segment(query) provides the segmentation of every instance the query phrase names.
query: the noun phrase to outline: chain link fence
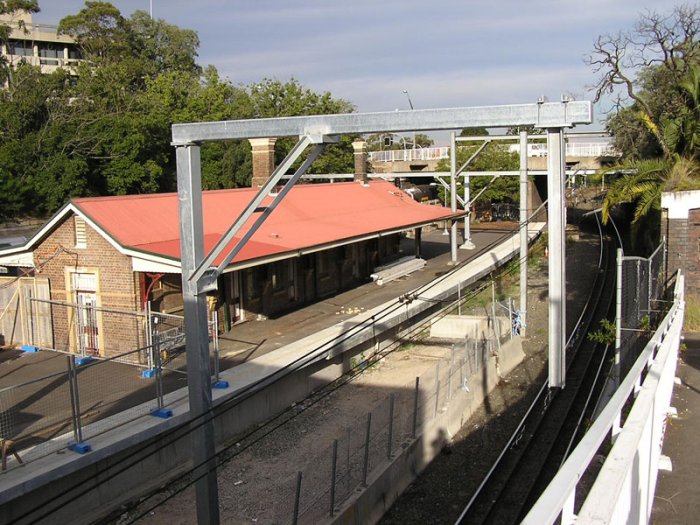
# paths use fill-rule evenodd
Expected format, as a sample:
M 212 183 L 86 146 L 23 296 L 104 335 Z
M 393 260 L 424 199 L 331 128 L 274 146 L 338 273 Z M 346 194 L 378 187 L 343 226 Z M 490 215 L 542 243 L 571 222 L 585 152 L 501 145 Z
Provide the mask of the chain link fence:
M 664 293 L 665 288 L 663 280 L 665 249 L 663 242 L 648 258 L 625 256 L 618 253 L 619 288 L 618 295 L 618 347 L 620 367 L 620 378 L 624 378 L 651 337 L 653 327 L 657 326 L 665 310 Z

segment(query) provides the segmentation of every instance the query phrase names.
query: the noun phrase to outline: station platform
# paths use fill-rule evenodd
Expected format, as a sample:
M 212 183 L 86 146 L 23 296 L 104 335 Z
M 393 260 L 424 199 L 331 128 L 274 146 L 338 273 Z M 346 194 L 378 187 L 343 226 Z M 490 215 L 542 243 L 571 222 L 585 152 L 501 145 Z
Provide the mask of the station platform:
M 448 272 L 452 268 L 449 264 L 451 259 L 449 235 L 444 235 L 443 230 L 434 230 L 423 234 L 422 245 L 422 257 L 427 263 L 423 269 L 380 286 L 373 282 L 362 285 L 277 317 L 259 321 L 251 320 L 233 326 L 230 332 L 219 335 L 221 369 L 225 370 L 252 360 L 289 344 L 308 334 L 313 334 L 361 314 L 417 288 Z M 476 248 L 471 250 L 458 249 L 458 262 L 469 261 L 482 254 L 485 247 L 494 246 L 513 234 L 513 229 L 518 228 L 516 223 L 492 223 L 487 227 L 472 227 L 471 236 Z M 413 254 L 413 239 L 402 239 L 402 250 L 405 255 Z M 461 230 L 458 237 L 461 243 L 462 235 Z M 540 224 L 535 229 L 542 229 Z
M 688 525 L 700 522 L 700 454 L 698 450 L 700 431 L 700 333 L 685 334 L 685 350 L 680 351 L 676 373 L 677 379 L 670 405 L 677 409 L 677 417 L 669 418 L 667 422 L 662 454 L 670 458 L 672 470 L 659 472 L 650 523 L 657 525 Z

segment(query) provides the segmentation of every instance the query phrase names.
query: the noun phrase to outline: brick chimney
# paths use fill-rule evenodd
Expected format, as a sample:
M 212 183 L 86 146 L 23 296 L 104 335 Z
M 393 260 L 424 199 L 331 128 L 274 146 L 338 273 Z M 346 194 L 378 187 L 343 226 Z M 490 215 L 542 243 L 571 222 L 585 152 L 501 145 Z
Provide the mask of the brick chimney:
M 248 139 L 252 147 L 252 165 L 253 171 L 251 185 L 253 187 L 260 187 L 269 179 L 275 168 L 275 147 L 276 138 L 254 138 L 256 139 Z
M 354 151 L 354 182 L 368 183 L 367 170 L 367 164 L 368 160 L 367 149 L 367 144 L 365 140 L 359 139 L 352 142 L 352 144 Z

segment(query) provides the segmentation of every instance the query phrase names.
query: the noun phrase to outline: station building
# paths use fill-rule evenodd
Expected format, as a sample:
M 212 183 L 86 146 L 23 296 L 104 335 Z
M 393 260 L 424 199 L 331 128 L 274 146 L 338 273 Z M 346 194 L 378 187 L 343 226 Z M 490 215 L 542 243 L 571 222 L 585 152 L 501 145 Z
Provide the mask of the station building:
M 0 250 L 0 265 L 15 276 L 3 279 L 29 279 L 29 299 L 24 298 L 24 311 L 33 298 L 43 297 L 51 305 L 50 328 L 43 331 L 42 341 L 27 341 L 29 330 L 23 331 L 23 343 L 77 350 L 81 346 L 98 355 L 123 352 L 145 345 L 139 324 L 107 321 L 109 311 L 143 311 L 147 303 L 153 311 L 181 315 L 180 231 L 177 193 L 71 199 L 24 245 Z M 368 181 L 362 172 L 354 182 L 295 185 L 218 279 L 218 291 L 209 298 L 210 309 L 218 313 L 219 331 L 228 331 L 236 323 L 273 317 L 368 281 L 375 268 L 399 258 L 399 237 L 406 232 L 413 232 L 419 249 L 421 227 L 463 216 L 444 207 L 421 204 L 389 182 L 380 180 Z M 258 187 L 203 192 L 204 248 L 207 254 L 258 192 Z M 19 329 L 7 326 L 6 318 L 0 325 L 6 343 L 19 341 Z M 263 164 L 259 156 L 275 154 L 273 148 L 264 153 L 254 148 L 254 163 Z M 239 235 L 243 236 L 255 219 L 255 214 Z M 264 180 L 258 167 L 257 180 Z M 78 315 L 87 309 L 91 315 Z M 7 332 L 13 330 L 12 342 Z

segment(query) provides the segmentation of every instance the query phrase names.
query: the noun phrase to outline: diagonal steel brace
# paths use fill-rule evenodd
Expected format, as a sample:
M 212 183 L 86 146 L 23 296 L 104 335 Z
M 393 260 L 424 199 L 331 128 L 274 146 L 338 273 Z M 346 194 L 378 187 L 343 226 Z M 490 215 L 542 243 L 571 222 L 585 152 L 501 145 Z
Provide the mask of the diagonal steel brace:
M 324 148 L 324 144 L 318 144 L 309 157 L 296 172 L 292 178 L 288 180 L 283 189 L 271 205 L 266 208 L 258 208 L 262 202 L 275 187 L 293 164 L 308 146 L 316 140 L 308 135 L 303 135 L 299 140 L 239 216 L 219 240 L 215 246 L 188 278 L 191 282 L 201 280 L 199 293 L 212 289 L 216 286 L 216 280 L 228 264 L 240 251 L 248 240 L 262 224 L 279 202 L 306 171 Z M 216 259 L 241 230 L 252 215 L 257 212 L 262 214 L 241 240 L 237 242 L 233 249 L 216 269 L 210 269 Z

